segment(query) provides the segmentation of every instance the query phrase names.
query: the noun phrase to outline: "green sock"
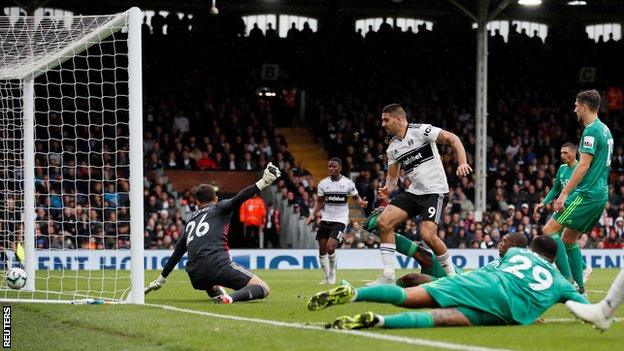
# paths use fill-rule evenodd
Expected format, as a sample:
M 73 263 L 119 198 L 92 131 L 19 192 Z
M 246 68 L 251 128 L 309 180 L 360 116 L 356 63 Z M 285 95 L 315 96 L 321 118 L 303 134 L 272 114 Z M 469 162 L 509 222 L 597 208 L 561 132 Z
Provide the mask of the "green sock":
M 356 289 L 357 294 L 354 301 L 362 301 L 386 303 L 390 303 L 399 306 L 403 304 L 407 297 L 407 294 L 403 288 L 395 285 L 377 285 L 379 286 L 361 287 Z
M 584 290 L 583 276 L 582 261 L 582 256 L 581 251 L 577 242 L 572 244 L 565 244 L 566 251 L 568 258 L 572 276 L 577 284 L 578 284 L 579 288 Z
M 409 257 L 413 257 L 414 253 L 418 250 L 418 245 L 409 239 L 402 235 L 394 232 L 395 241 L 396 245 L 396 251 L 404 255 Z
M 404 313 L 396 314 L 387 316 L 383 316 L 383 322 L 382 327 L 390 329 L 401 328 L 429 328 L 434 327 L 434 321 L 432 316 L 430 312 L 406 312 Z
M 553 238 L 557 244 L 558 250 L 557 248 L 557 253 L 555 259 L 555 263 L 561 273 L 568 281 L 572 281 L 572 274 L 570 269 L 570 265 L 568 261 L 568 256 L 566 252 L 566 248 L 561 238 L 559 233 L 558 233 L 551 236 L 552 240 Z

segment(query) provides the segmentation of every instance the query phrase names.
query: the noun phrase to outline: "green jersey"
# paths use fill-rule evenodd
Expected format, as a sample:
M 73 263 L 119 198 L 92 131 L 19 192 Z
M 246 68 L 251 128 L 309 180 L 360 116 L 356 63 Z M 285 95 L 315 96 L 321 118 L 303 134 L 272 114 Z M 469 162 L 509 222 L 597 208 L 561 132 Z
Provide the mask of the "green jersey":
M 597 118 L 584 128 L 581 138 L 579 152 L 593 155 L 588 171 L 574 190 L 589 201 L 606 201 L 608 198 L 608 180 L 614 143 L 612 135 L 609 129 L 603 122 Z
M 574 287 L 561 275 L 555 265 L 549 262 L 534 252 L 526 249 L 510 248 L 496 270 L 491 273 L 498 277 L 503 289 L 507 293 L 509 310 L 514 321 L 520 324 L 528 324 L 532 323 L 549 308 L 556 303 L 572 300 L 584 303 L 589 303 L 586 299 L 578 293 Z
M 565 187 L 569 181 L 574 170 L 579 162 L 577 162 L 571 167 L 566 164 L 562 164 L 559 168 L 553 183 L 553 185 L 549 192 L 546 196 L 543 202 L 545 205 L 549 203 L 558 196 Z
M 483 266 L 477 269 L 479 270 L 487 272 L 492 272 L 496 271 L 499 267 L 501 263 L 503 258 L 501 257 L 490 262 L 486 265 Z

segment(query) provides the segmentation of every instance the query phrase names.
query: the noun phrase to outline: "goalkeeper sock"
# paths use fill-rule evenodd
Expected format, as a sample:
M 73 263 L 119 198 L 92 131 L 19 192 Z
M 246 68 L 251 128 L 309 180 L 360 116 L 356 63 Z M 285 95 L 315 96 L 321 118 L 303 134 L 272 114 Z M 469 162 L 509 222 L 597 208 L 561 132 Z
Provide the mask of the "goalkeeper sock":
M 356 288 L 356 294 L 353 301 L 366 301 L 371 302 L 390 303 L 400 307 L 404 303 L 407 297 L 407 294 L 403 288 L 395 285 L 378 285 L 374 286 Z
M 319 255 L 320 266 L 324 274 L 324 277 L 326 280 L 329 276 L 329 259 L 327 254 L 323 255 Z
M 396 251 L 404 255 L 412 258 L 414 254 L 417 250 L 419 246 L 415 243 L 409 239 L 404 236 L 397 233 L 394 233 L 395 240 L 396 244 Z
M 406 312 L 403 313 L 385 316 L 376 316 L 380 320 L 376 325 L 388 329 L 409 328 L 430 328 L 434 327 L 434 320 L 430 312 Z
M 565 247 L 569 262 L 571 273 L 574 280 L 578 286 L 580 291 L 584 291 L 583 273 L 582 264 L 582 257 L 581 250 L 576 242 L 572 244 L 565 244 Z
M 384 276 L 394 279 L 395 277 L 395 262 L 396 258 L 395 256 L 396 248 L 396 244 L 384 243 L 380 243 L 380 250 L 384 267 Z
M 266 292 L 263 286 L 256 284 L 248 285 L 237 291 L 233 292 L 230 296 L 234 302 L 241 301 L 247 301 L 251 300 L 260 299 L 266 297 Z
M 557 253 L 555 259 L 555 263 L 557 267 L 561 273 L 568 281 L 572 282 L 573 280 L 567 253 L 566 248 L 562 240 L 561 241 L 560 233 L 556 233 L 550 237 L 557 243 Z

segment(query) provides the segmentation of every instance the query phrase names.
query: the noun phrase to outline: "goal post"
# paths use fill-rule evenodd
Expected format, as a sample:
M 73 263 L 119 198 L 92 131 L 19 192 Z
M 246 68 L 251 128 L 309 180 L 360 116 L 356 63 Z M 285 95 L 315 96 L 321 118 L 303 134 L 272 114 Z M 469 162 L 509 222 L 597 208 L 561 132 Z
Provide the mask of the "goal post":
M 47 17 L 0 17 L 0 207 L 0 247 L 3 266 L 0 279 L 0 299 L 6 301 L 67 302 L 80 299 L 101 299 L 110 302 L 144 303 L 143 203 L 141 11 L 135 7 L 123 13 L 99 16 Z M 4 279 L 6 270 L 22 265 L 28 276 L 25 287 L 19 291 L 9 290 Z M 18 263 L 19 245 L 23 245 L 23 261 Z

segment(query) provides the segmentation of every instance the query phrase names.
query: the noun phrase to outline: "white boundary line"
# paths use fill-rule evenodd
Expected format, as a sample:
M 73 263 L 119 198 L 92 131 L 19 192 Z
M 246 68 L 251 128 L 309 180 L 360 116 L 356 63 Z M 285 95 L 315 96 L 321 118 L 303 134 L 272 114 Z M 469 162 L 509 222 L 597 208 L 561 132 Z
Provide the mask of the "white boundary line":
M 572 318 L 547 318 L 543 320 L 546 322 L 574 322 L 583 323 L 580 319 Z M 615 319 L 614 317 L 614 322 L 619 322 L 624 321 L 624 317 L 616 317 Z
M 406 337 L 376 333 L 352 330 L 347 330 L 325 329 L 319 326 L 297 323 L 292 323 L 277 321 L 214 313 L 189 309 L 180 308 L 168 305 L 150 304 L 145 304 L 145 306 L 149 306 L 167 310 L 212 317 L 240 321 L 263 324 L 279 327 L 319 331 L 324 331 L 370 338 L 373 339 L 389 341 L 407 344 L 425 346 L 433 348 L 468 351 L 510 351 L 506 349 L 500 349 L 452 343 L 423 339 Z

